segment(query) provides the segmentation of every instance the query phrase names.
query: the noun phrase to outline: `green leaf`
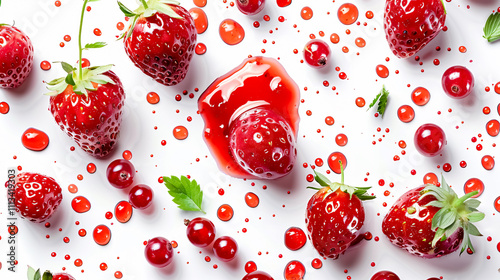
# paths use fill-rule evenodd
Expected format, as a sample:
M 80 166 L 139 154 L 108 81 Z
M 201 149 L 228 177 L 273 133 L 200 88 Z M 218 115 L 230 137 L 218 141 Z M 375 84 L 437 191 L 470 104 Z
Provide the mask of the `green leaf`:
M 499 39 L 500 39 L 500 13 L 496 12 L 496 13 L 491 14 L 488 18 L 483 29 L 484 34 L 483 37 L 489 41 L 487 42 L 493 42 Z
M 367 110 L 367 111 L 373 107 L 377 102 L 382 94 L 380 91 L 380 94 L 379 92 L 370 104 Z
M 47 83 L 46 84 L 50 86 L 52 86 L 58 84 L 66 79 L 64 78 L 66 77 L 62 77 L 55 79 Z
M 182 175 L 180 179 L 174 175 L 170 177 L 163 177 L 164 183 L 168 189 L 168 193 L 173 197 L 173 202 L 177 204 L 180 209 L 188 211 L 200 211 L 205 213 L 202 209 L 203 191 L 201 191 L 199 184 L 194 180 L 190 181 L 187 177 L 183 176 Z
M 465 201 L 465 205 L 470 208 L 473 208 L 474 209 L 478 207 L 481 203 L 479 200 L 472 198 Z
M 175 12 L 168 4 L 171 4 L 167 1 L 163 1 L 165 2 L 157 1 L 159 2 L 153 2 L 148 9 L 147 8 L 144 14 L 145 17 L 151 16 L 153 14 L 157 11 L 165 14 L 172 18 L 181 19 L 182 17 Z
M 469 220 L 469 222 L 477 222 L 483 220 L 485 216 L 485 214 L 481 212 L 472 212 L 467 215 L 467 217 Z
M 315 175 L 315 179 L 320 185 L 324 187 L 329 186 L 332 184 L 330 180 L 327 177 L 320 173 L 316 172 L 316 170 L 314 170 Z
M 49 272 L 51 271 L 45 271 L 42 277 L 42 280 L 52 280 L 53 277 L 51 273 Z
M 474 224 L 470 223 L 467 226 L 467 230 L 468 234 L 476 236 L 482 236 L 482 235 Z
M 378 105 L 377 112 L 383 117 L 384 114 L 387 106 L 388 101 L 388 97 L 389 93 L 385 88 L 385 86 L 383 86 L 381 93 L 380 99 Z
M 93 49 L 105 47 L 108 44 L 105 42 L 96 42 L 94 43 L 90 43 L 85 45 L 84 49 L 86 50 L 87 49 Z
M 61 63 L 62 67 L 65 72 L 70 73 L 77 69 L 75 68 L 68 63 L 61 61 L 57 61 L 53 63 Z
M 27 279 L 30 280 L 34 280 L 35 275 L 36 273 L 35 269 L 30 266 L 28 266 L 27 275 Z
M 130 18 L 131 17 L 137 16 L 136 15 L 136 14 L 119 1 L 117 1 L 118 4 L 120 9 L 124 14 L 126 16 Z
M 73 85 L 74 87 L 75 83 L 75 82 L 73 78 L 73 73 L 70 73 L 66 76 L 65 81 L 66 83 L 70 85 Z

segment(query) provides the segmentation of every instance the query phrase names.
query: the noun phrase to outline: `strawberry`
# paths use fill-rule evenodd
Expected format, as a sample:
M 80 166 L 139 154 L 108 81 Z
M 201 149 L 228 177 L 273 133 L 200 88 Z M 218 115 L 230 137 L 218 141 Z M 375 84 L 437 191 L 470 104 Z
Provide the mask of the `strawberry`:
M 315 180 L 324 188 L 318 188 L 308 187 L 317 190 L 308 202 L 306 212 L 306 225 L 309 237 L 314 247 L 322 257 L 336 259 L 351 246 L 359 242 L 358 238 L 365 219 L 365 215 L 362 200 L 368 200 L 376 198 L 365 193 L 371 187 L 355 187 L 344 184 L 344 172 L 341 162 L 341 183 L 332 183 L 323 175 L 315 171 Z
M 17 174 L 15 186 L 15 201 L 16 211 L 24 218 L 34 222 L 40 223 L 45 221 L 51 217 L 62 201 L 62 189 L 54 179 L 50 177 L 35 173 L 26 172 Z
M 472 223 L 482 220 L 485 215 L 476 209 L 480 204 L 479 200 L 470 198 L 478 193 L 477 191 L 464 195 L 460 199 L 442 177 L 441 187 L 428 184 L 410 190 L 401 196 L 392 207 L 383 220 L 382 229 L 384 233 L 394 245 L 406 250 L 412 254 L 425 258 L 434 258 L 449 254 L 461 247 L 460 254 L 468 248 L 474 251 L 469 235 L 481 236 L 480 232 Z
M 189 12 L 176 1 L 170 0 L 140 0 L 141 6 L 134 11 L 132 11 L 119 2 L 118 3 L 122 11 L 126 16 L 131 18 L 131 24 L 127 32 L 123 34 L 125 51 L 135 65 L 147 75 L 153 78 L 158 82 L 167 86 L 175 85 L 181 82 L 186 76 L 190 62 L 193 56 L 197 40 L 197 33 L 193 19 Z
M 29 75 L 33 67 L 33 59 L 34 51 L 32 43 L 28 36 L 16 27 L 4 24 L 0 24 L 0 88 L 16 88 L 20 86 Z
M 423 48 L 427 44 L 436 37 L 439 32 L 443 29 L 445 23 L 446 13 L 442 0 L 386 0 L 384 19 L 384 29 L 386 34 L 386 38 L 392 51 L 397 57 L 402 58 L 411 57 Z
M 242 280 L 274 280 L 268 273 L 261 271 L 254 271 L 249 273 L 242 278 Z
M 96 157 L 105 157 L 114 148 L 120 131 L 125 95 L 122 84 L 117 76 L 110 70 L 112 65 L 89 67 L 83 67 L 81 62 L 76 68 L 67 63 L 61 62 L 63 68 L 67 73 L 67 75 L 47 83 L 50 91 L 50 110 L 60 128 L 69 136 L 86 152 Z M 84 1 L 80 25 L 79 44 L 79 61 L 82 61 L 82 53 L 83 49 L 101 48 L 107 44 L 100 42 L 85 45 L 85 48 L 81 48 L 81 33 L 83 21 L 83 12 L 89 0 Z
M 248 171 L 250 174 L 263 179 L 274 179 L 282 177 L 288 174 L 292 169 L 296 158 L 297 152 L 295 146 L 295 136 L 290 126 L 284 118 L 271 110 L 260 107 L 249 110 L 240 115 L 231 125 L 230 131 L 230 148 L 232 155 L 242 168 Z
M 69 274 L 65 273 L 54 273 L 54 274 L 47 270 L 42 275 L 39 269 L 35 271 L 32 267 L 28 266 L 28 280 L 76 280 L 76 278 L 75 278 Z

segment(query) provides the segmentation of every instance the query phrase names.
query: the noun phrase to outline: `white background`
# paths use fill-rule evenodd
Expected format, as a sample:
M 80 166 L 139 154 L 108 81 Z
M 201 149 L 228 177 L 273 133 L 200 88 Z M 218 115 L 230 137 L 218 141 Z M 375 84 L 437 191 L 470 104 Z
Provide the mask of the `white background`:
M 480 166 L 481 156 L 498 154 L 497 139 L 486 134 L 485 125 L 488 120 L 498 118 L 497 107 L 500 97 L 492 88 L 500 79 L 497 69 L 500 59 L 498 43 L 488 43 L 482 37 L 482 28 L 489 14 L 497 8 L 498 2 L 490 0 L 456 1 L 446 2 L 448 31 L 440 33 L 419 55 L 423 66 L 413 59 L 401 60 L 392 55 L 386 42 L 382 24 L 384 1 L 356 1 L 361 25 L 342 26 L 336 15 L 338 8 L 344 1 L 295 1 L 287 8 L 279 8 L 274 1 L 268 0 L 264 11 L 255 16 L 247 16 L 220 0 L 209 0 L 204 10 L 208 16 L 209 28 L 197 38 L 207 46 L 207 53 L 193 58 L 187 78 L 178 86 L 166 87 L 153 81 L 134 66 L 124 52 L 122 42 L 116 41 L 116 23 L 125 21 L 115 1 L 105 0 L 91 4 L 92 12 L 86 13 L 83 42 L 108 41 L 108 47 L 83 53 L 94 65 L 115 64 L 114 70 L 122 80 L 127 96 L 120 141 L 115 153 L 106 159 L 98 160 L 86 154 L 57 127 L 48 109 L 49 99 L 42 83 L 64 75 L 57 63 L 48 71 L 42 71 L 39 66 L 42 60 L 77 62 L 78 22 L 82 1 L 62 0 L 61 8 L 54 7 L 54 0 L 3 0 L 0 12 L 2 22 L 15 24 L 29 35 L 35 47 L 35 67 L 29 79 L 18 90 L 0 90 L 0 101 L 5 101 L 12 107 L 8 114 L 0 116 L 1 139 L 0 154 L 0 172 L 7 173 L 7 168 L 21 166 L 23 171 L 37 172 L 54 177 L 62 187 L 64 199 L 57 213 L 50 219 L 51 227 L 19 220 L 18 241 L 19 274 L 6 272 L 7 230 L 0 231 L 1 279 L 25 279 L 26 265 L 57 271 L 66 270 L 78 279 L 114 279 L 114 271 L 122 271 L 124 279 L 242 279 L 245 263 L 250 260 L 277 279 L 283 279 L 283 269 L 290 260 L 301 260 L 307 269 L 305 279 L 368 279 L 379 270 L 393 270 L 403 279 L 424 279 L 442 276 L 446 279 L 498 279 L 500 230 L 498 214 L 492 204 L 500 194 L 498 183 L 498 166 L 489 172 Z M 234 179 L 220 172 L 202 139 L 203 122 L 197 112 L 197 98 L 214 79 L 240 64 L 249 55 L 262 55 L 261 48 L 266 50 L 265 56 L 278 58 L 301 89 L 300 122 L 297 163 L 291 175 L 277 181 L 258 181 Z M 486 184 L 480 208 L 486 215 L 485 220 L 476 224 L 485 237 L 472 239 L 477 252 L 473 255 L 455 253 L 437 260 L 426 260 L 412 256 L 390 244 L 381 231 L 382 218 L 395 200 L 409 189 L 421 185 L 424 174 L 432 171 L 440 176 L 444 162 L 452 165 L 452 171 L 443 174 L 461 196 L 465 181 L 475 176 Z M 346 184 L 373 187 L 372 191 L 378 198 L 365 204 L 367 220 L 363 229 L 380 238 L 378 242 L 372 240 L 350 249 L 336 261 L 324 260 L 322 269 L 313 269 L 310 263 L 318 254 L 309 242 L 299 251 L 290 251 L 283 245 L 284 233 L 291 225 L 305 229 L 304 218 L 305 206 L 313 193 L 305 179 L 312 169 L 302 167 L 303 163 L 313 164 L 318 157 L 326 163 L 317 169 L 326 172 L 327 158 L 333 151 L 340 151 L 347 156 Z M 239 243 L 238 258 L 230 263 L 219 262 L 210 250 L 201 250 L 190 244 L 186 237 L 183 219 L 200 215 L 178 210 L 157 177 L 188 174 L 196 179 L 203 187 L 205 216 L 216 224 L 217 236 L 230 235 Z M 106 165 L 129 149 L 137 172 L 135 183 L 149 184 L 155 191 L 153 208 L 146 211 L 136 211 L 127 224 L 105 219 L 105 213 L 113 210 L 117 202 L 127 199 L 128 192 L 111 187 L 105 177 Z M 442 73 L 451 65 L 464 65 L 474 73 L 476 84 L 473 95 L 463 100 L 453 100 L 443 93 L 440 82 Z M 428 121 L 440 125 L 445 131 L 448 141 L 442 156 L 427 158 L 418 154 L 413 145 L 413 134 L 417 127 Z M 143 257 L 143 242 L 155 236 L 162 236 L 178 242 L 174 263 L 165 269 L 155 269 Z M 317 38 L 320 30 L 333 51 L 329 67 L 320 71 L 300 63 L 303 47 L 313 32 Z M 238 46 L 228 46 L 219 38 L 218 25 L 224 18 L 234 18 L 245 28 L 246 37 Z M 362 96 L 368 105 L 384 84 L 391 93 L 388 108 L 383 119 L 355 105 L 355 99 Z M 20 139 L 23 131 L 31 126 L 49 134 L 51 144 L 42 152 L 29 151 L 22 146 Z M 92 230 L 99 224 L 107 224 L 112 232 L 111 243 L 100 247 L 92 239 Z M 416 86 L 425 86 L 431 93 L 430 102 L 422 108 L 413 104 L 409 95 Z M 92 209 L 83 215 L 71 210 L 71 199 L 81 194 L 91 201 Z M 413 105 L 416 115 L 414 121 L 404 124 L 397 117 L 397 108 L 405 104 Z M 234 218 L 227 223 L 216 218 L 217 208 L 226 202 L 234 208 Z M 190 134 L 185 141 L 173 139 L 172 130 L 177 125 L 186 125 Z M 244 194 L 251 191 L 260 196 L 260 206 L 251 209 L 244 203 Z M 389 67 L 390 77 L 381 80 L 374 71 L 377 63 Z M 300 18 L 300 11 L 306 4 L 314 10 L 314 16 L 309 22 Z M 156 91 L 162 100 L 156 105 L 147 104 L 146 93 Z M 347 134 L 349 141 L 345 147 L 336 146 L 334 139 L 338 133 Z M 6 222 L 6 196 L 2 195 L 0 220 Z M 340 34 L 340 43 L 335 45 L 328 41 L 332 32 Z M 353 43 L 358 36 L 366 39 L 366 47 L 359 48 Z M 89 174 L 85 167 L 91 162 L 97 165 L 97 173 Z M 76 195 L 68 192 L 67 185 L 74 183 L 80 188 Z M 73 39 L 62 49 L 59 44 L 68 33 Z M 348 75 L 348 80 L 339 80 L 337 66 Z M 325 125 L 325 116 L 331 116 L 336 120 L 333 126 Z M 400 140 L 407 141 L 406 155 L 401 155 Z M 87 229 L 87 237 L 78 237 L 79 228 Z M 368 9 L 376 14 L 372 20 L 364 16 Z M 77 257 L 83 261 L 83 266 L 75 268 L 74 261 Z M 487 105 L 492 113 L 484 116 L 481 109 Z M 181 94 L 184 89 L 195 95 L 193 99 Z M 190 0 L 181 4 L 188 9 L 195 6 Z M 109 268 L 102 272 L 98 265 L 105 261 Z M 97 38 L 92 31 L 99 27 L 103 35 Z M 137 7 L 133 0 L 124 0 L 129 7 Z M 467 53 L 459 53 L 458 46 L 466 46 Z M 468 163 L 465 169 L 458 165 L 463 159 Z M 174 101 L 177 94 L 182 95 L 182 102 Z M 285 16 L 285 23 L 278 22 L 278 16 Z M 323 87 L 323 80 L 329 80 L 330 87 Z M 220 187 L 226 192 L 222 197 L 217 192 Z M 255 20 L 260 22 L 260 28 L 252 27 Z M 469 139 L 482 135 L 475 144 Z M 481 151 L 475 149 L 477 143 L 484 145 Z M 339 176 L 330 174 L 331 180 L 340 180 Z M 264 15 L 270 15 L 270 22 L 263 21 Z M 348 53 L 341 52 L 344 45 L 350 49 Z M 377 185 L 380 178 L 386 182 L 384 186 Z M 70 243 L 63 243 L 63 237 L 69 237 Z M 440 60 L 438 67 L 433 64 L 435 58 Z M 397 154 L 402 160 L 392 161 Z M 85 178 L 77 181 L 78 173 Z M 391 196 L 383 196 L 388 189 Z

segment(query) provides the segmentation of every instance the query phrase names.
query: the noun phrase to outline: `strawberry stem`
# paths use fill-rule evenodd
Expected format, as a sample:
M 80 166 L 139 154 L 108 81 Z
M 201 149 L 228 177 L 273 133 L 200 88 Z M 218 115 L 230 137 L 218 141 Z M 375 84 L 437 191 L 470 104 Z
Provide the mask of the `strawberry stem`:
M 147 9 L 149 8 L 145 0 L 140 0 L 146 10 Z
M 340 167 L 341 171 L 341 184 L 344 184 L 344 172 L 343 165 L 341 160 L 339 160 Z
M 79 32 L 79 36 L 78 40 L 79 52 L 78 71 L 78 79 L 81 79 L 83 75 L 82 70 L 82 52 L 83 52 L 81 40 L 82 31 L 83 25 L 84 14 L 87 4 L 89 0 L 84 0 L 83 6 L 81 14 Z

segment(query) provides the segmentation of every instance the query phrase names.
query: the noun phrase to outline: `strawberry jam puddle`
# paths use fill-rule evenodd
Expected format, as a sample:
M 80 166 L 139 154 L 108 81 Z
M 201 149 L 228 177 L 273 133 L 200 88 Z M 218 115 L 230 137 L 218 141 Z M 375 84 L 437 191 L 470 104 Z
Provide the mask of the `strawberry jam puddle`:
M 273 179 L 279 178 L 289 173 L 293 167 L 296 157 L 295 141 L 297 134 L 299 121 L 298 108 L 300 93 L 299 88 L 286 72 L 282 65 L 272 58 L 258 57 L 247 58 L 241 65 L 215 80 L 200 97 L 198 103 L 200 113 L 205 122 L 204 139 L 216 160 L 220 170 L 231 176 L 239 178 L 250 178 Z

